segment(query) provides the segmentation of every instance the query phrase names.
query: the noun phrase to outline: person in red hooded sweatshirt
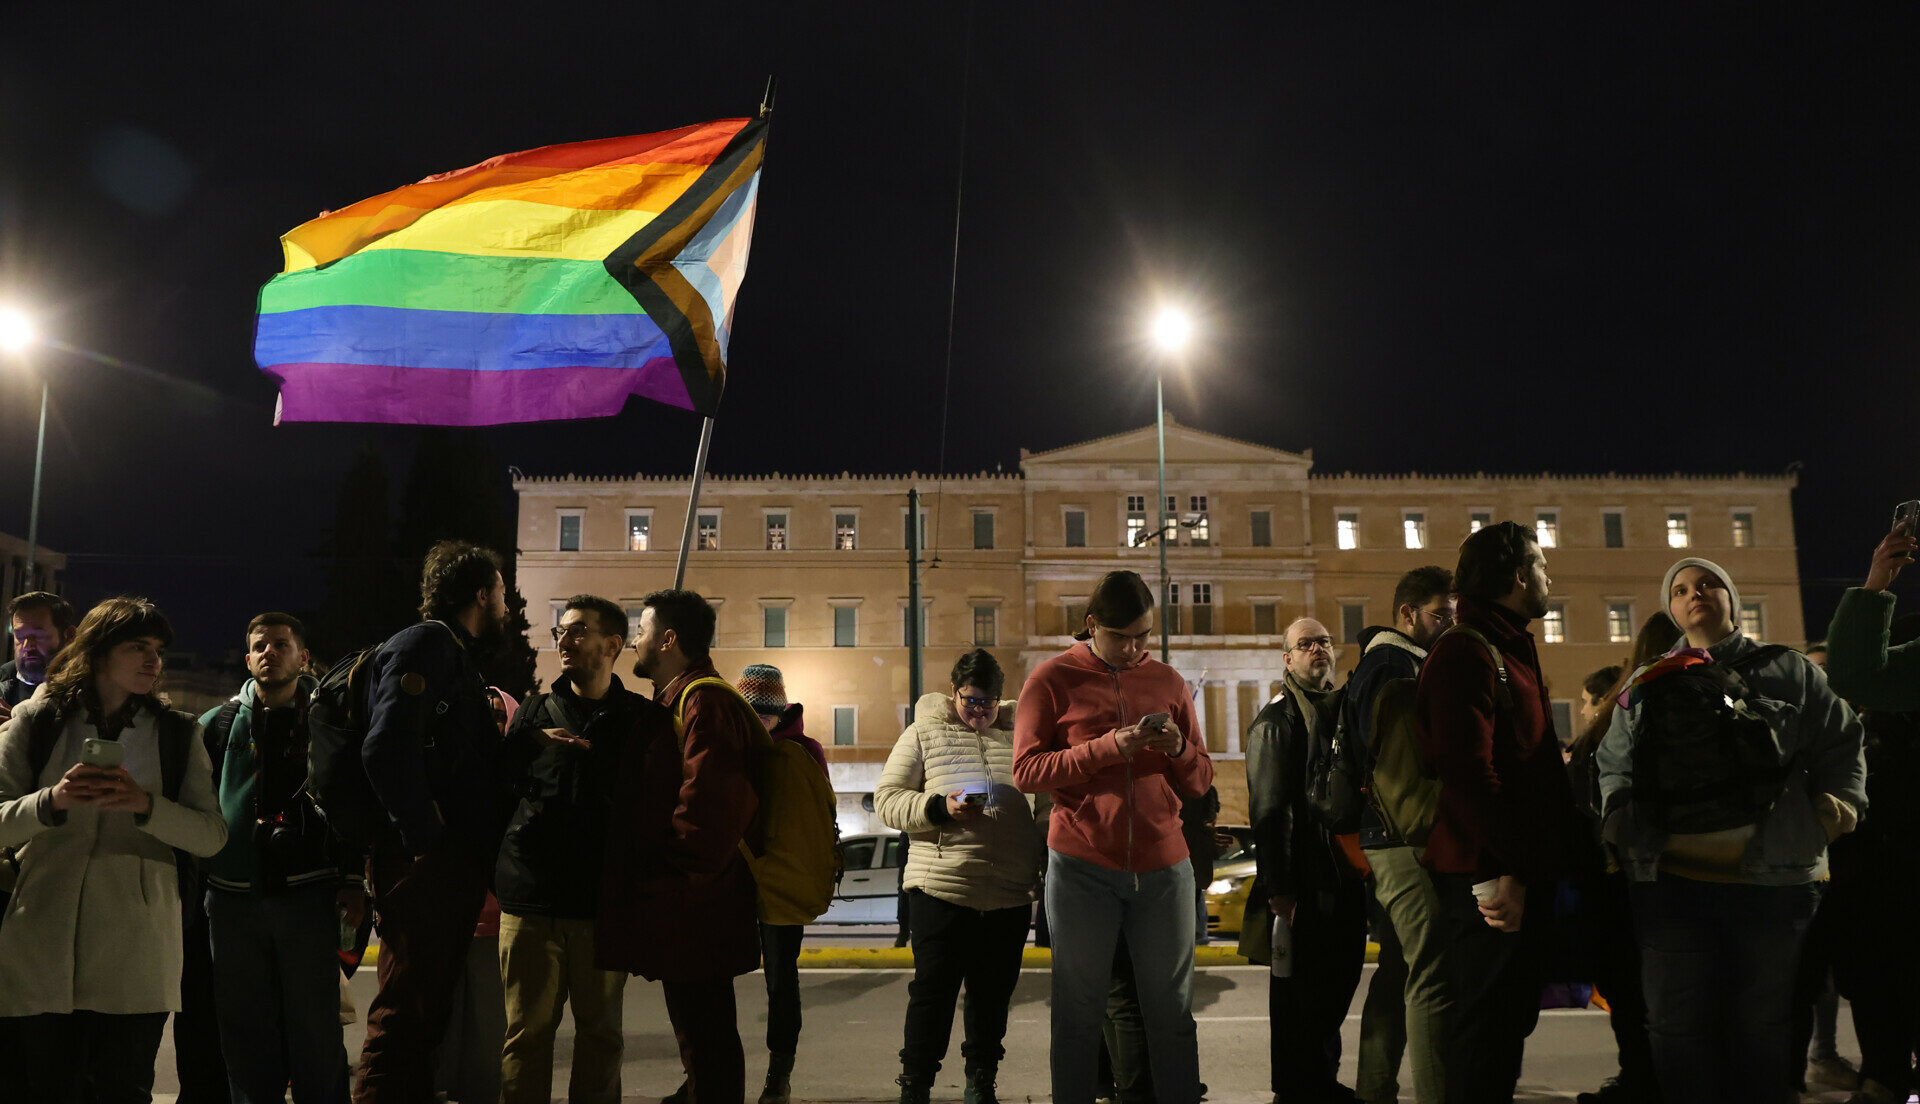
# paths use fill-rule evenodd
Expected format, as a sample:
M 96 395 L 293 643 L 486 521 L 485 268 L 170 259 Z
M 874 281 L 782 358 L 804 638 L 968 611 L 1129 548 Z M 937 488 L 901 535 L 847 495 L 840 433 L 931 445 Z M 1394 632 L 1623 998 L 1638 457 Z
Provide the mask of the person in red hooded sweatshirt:
M 1118 941 L 1123 935 L 1138 985 L 1157 1104 L 1195 1104 L 1200 1094 L 1196 1031 L 1191 1009 L 1196 918 L 1193 877 L 1180 816 L 1182 798 L 1200 798 L 1213 783 L 1213 767 L 1200 739 L 1188 684 L 1177 671 L 1149 656 L 1153 619 L 1153 595 L 1138 573 L 1117 570 L 1104 576 L 1088 600 L 1086 622 L 1073 647 L 1035 667 L 1021 692 L 1015 716 L 1013 779 L 1022 791 L 1052 796 L 1045 903 L 1052 931 L 1052 1096 L 1056 1104 L 1091 1104 L 1095 1097 L 1097 1058 Z

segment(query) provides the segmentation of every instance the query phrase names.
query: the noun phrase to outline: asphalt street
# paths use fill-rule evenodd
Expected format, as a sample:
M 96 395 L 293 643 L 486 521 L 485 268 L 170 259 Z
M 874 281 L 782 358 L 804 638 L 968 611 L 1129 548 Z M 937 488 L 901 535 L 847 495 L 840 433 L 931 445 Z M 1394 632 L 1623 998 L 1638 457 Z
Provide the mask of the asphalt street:
M 859 1101 L 892 1098 L 910 971 L 894 969 L 803 970 L 801 976 L 805 1022 L 793 1084 L 795 1101 Z M 1205 968 L 1197 976 L 1195 998 L 1203 1075 L 1212 1104 L 1268 1104 L 1266 970 L 1250 966 Z M 1546 1011 L 1528 1045 L 1519 1101 L 1571 1101 L 1576 1092 L 1590 1090 L 1613 1071 L 1612 1040 L 1603 1012 Z M 635 979 L 626 990 L 625 1099 L 651 1102 L 674 1090 L 681 1078 L 678 1055 L 657 986 Z M 1048 971 L 1024 971 L 1015 995 L 999 1089 L 1006 1101 L 1043 1100 L 1048 1096 Z M 748 1057 L 749 1101 L 755 1098 L 765 1069 L 765 997 L 760 974 L 738 978 L 740 1017 Z M 956 1015 L 955 1036 L 935 1091 L 935 1100 L 959 1100 L 963 1086 L 959 1062 L 960 1029 Z M 1370 966 L 1344 1028 L 1343 1082 L 1352 1084 L 1361 1000 L 1374 969 Z M 565 1099 L 566 1069 L 572 1054 L 570 1022 L 562 1028 L 556 1047 L 555 1099 Z M 170 1035 L 162 1050 L 156 1100 L 172 1101 L 175 1089 Z M 371 972 L 362 970 L 351 986 L 362 1010 L 375 989 Z M 1842 1009 L 1840 1050 L 1858 1058 L 1849 1018 Z M 356 1055 L 364 1029 L 357 1023 L 346 1028 L 348 1053 Z M 1827 1091 L 1807 1099 L 1839 1102 L 1847 1094 Z M 1401 1101 L 1412 1101 L 1411 1086 L 1403 1083 Z

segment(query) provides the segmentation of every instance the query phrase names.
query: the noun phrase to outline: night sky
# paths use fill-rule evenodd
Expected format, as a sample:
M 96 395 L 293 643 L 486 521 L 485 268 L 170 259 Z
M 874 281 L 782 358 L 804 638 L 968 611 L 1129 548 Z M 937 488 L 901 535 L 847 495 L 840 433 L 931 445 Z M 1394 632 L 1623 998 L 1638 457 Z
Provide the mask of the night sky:
M 1859 577 L 1896 501 L 1920 495 L 1920 85 L 1914 8 L 1771 6 L 1570 14 L 1488 5 L 1213 5 L 1209 4 L 526 4 L 495 18 L 489 5 L 251 5 L 245 22 L 186 14 L 195 5 L 18 5 L 0 34 L 0 297 L 34 309 L 52 336 L 127 364 L 40 351 L 54 394 L 41 541 L 72 556 L 68 590 L 83 603 L 120 591 L 147 592 L 175 617 L 184 649 L 232 647 L 252 611 L 313 605 L 334 484 L 364 442 L 380 448 L 398 487 L 417 429 L 271 424 L 274 392 L 250 359 L 255 292 L 280 267 L 279 234 L 323 210 L 506 151 L 752 114 L 769 73 L 780 82 L 750 268 L 738 302 L 730 379 L 709 465 L 716 473 L 938 470 L 943 398 L 950 399 L 947 470 L 1013 469 L 1020 447 L 1049 448 L 1151 422 L 1154 407 L 1141 323 L 1157 294 L 1195 302 L 1206 338 L 1168 398 L 1182 422 L 1281 448 L 1314 448 L 1318 471 L 1776 472 L 1804 463 L 1796 505 L 1810 628 L 1823 624 L 1845 580 Z M 486 430 L 499 459 L 533 474 L 688 471 L 698 418 L 634 401 L 618 419 Z M 0 366 L 0 530 L 25 535 L 38 383 Z M 965 171 L 951 390 L 943 386 L 955 185 Z

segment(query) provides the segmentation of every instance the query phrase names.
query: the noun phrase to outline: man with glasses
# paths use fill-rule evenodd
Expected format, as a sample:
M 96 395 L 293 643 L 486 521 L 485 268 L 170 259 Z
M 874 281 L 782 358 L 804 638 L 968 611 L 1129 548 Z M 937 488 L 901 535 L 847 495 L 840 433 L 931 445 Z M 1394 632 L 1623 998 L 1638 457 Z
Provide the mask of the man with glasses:
M 1268 902 L 1271 923 L 1288 931 L 1292 946 L 1277 963 L 1269 994 L 1271 1086 L 1275 1101 L 1352 1099 L 1337 1081 L 1341 1025 L 1358 982 L 1364 958 L 1366 909 L 1363 885 L 1357 873 L 1335 858 L 1335 842 L 1307 805 L 1307 761 L 1316 736 L 1329 741 L 1338 722 L 1333 670 L 1336 657 L 1333 639 L 1320 621 L 1301 617 L 1286 628 L 1284 690 L 1256 716 L 1247 734 L 1247 770 L 1257 875 L 1250 901 Z M 1254 914 L 1242 922 L 1257 926 L 1263 920 Z
M 8 608 L 15 659 L 0 667 L 0 721 L 7 719 L 12 707 L 28 699 L 45 679 L 47 666 L 55 654 L 72 638 L 76 624 L 73 607 L 64 599 L 49 592 L 35 591 L 19 595 L 10 602 Z
M 613 778 L 627 744 L 672 730 L 666 709 L 627 689 L 612 671 L 630 630 L 625 612 L 609 599 L 585 594 L 569 598 L 553 635 L 562 670 L 550 693 L 532 695 L 519 709 L 504 746 L 504 777 L 520 798 L 498 856 L 493 885 L 501 906 L 500 967 L 504 985 L 507 1031 L 501 1061 L 502 1104 L 550 1100 L 554 1040 L 564 1007 L 571 1004 L 575 1030 L 568 1100 L 617 1104 L 621 1094 L 622 1003 L 627 974 L 595 967 L 595 925 Z
M 1403 1053 L 1411 1046 L 1410 1070 L 1417 1101 L 1434 1104 L 1443 1099 L 1444 1075 L 1440 1052 L 1443 1007 L 1439 963 L 1437 896 L 1415 850 L 1385 827 L 1371 804 L 1362 802 L 1359 842 L 1370 870 L 1371 899 L 1368 903 L 1372 930 L 1381 947 L 1378 969 L 1371 982 L 1362 1016 L 1356 1095 L 1363 1101 L 1390 1101 L 1398 1098 L 1398 1075 Z M 1359 763 L 1371 764 L 1370 738 L 1380 692 L 1390 681 L 1418 678 L 1429 650 L 1454 619 L 1453 572 L 1431 564 L 1408 571 L 1399 579 L 1392 601 L 1393 624 L 1366 628 L 1357 640 L 1363 655 L 1348 681 L 1342 706 L 1342 724 Z

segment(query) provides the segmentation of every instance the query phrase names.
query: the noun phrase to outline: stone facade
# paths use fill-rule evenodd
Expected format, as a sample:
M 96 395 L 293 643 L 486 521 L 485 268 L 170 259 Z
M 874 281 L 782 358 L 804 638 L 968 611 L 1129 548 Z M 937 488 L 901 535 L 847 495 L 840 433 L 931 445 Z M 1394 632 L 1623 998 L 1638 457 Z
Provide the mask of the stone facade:
M 1584 675 L 1623 658 L 1640 621 L 1658 607 L 1657 584 L 1673 558 L 1693 553 L 1721 562 L 1740 584 L 1748 627 L 1763 638 L 1797 644 L 1804 639 L 1788 475 L 1314 475 L 1311 449 L 1297 454 L 1168 423 L 1166 488 L 1179 529 L 1169 548 L 1171 662 L 1195 684 L 1208 747 L 1222 762 L 1220 791 L 1229 821 L 1245 821 L 1241 734 L 1281 678 L 1280 634 L 1294 617 L 1314 615 L 1344 644 L 1360 627 L 1383 622 L 1399 574 L 1427 562 L 1450 566 L 1475 520 L 1522 520 L 1543 534 L 1556 619 L 1535 625 L 1558 713 L 1572 718 Z M 1158 589 L 1155 431 L 1151 427 L 1021 457 L 1021 474 L 708 476 L 686 582 L 720 607 L 715 663 L 729 677 L 753 662 L 782 668 L 791 697 L 807 704 L 809 732 L 827 746 L 835 783 L 851 813 L 863 805 L 908 710 L 906 504 L 909 488 L 920 490 L 926 527 L 922 573 L 925 688 L 944 689 L 950 663 L 977 642 L 992 649 L 1008 672 L 1010 691 L 1035 663 L 1067 646 L 1093 582 L 1110 569 L 1133 568 Z M 528 601 L 543 680 L 558 672 L 547 629 L 567 595 L 589 591 L 636 609 L 646 591 L 670 585 L 686 509 L 688 478 L 519 477 L 518 585 Z M 1358 650 L 1341 648 L 1338 669 L 1351 670 Z

